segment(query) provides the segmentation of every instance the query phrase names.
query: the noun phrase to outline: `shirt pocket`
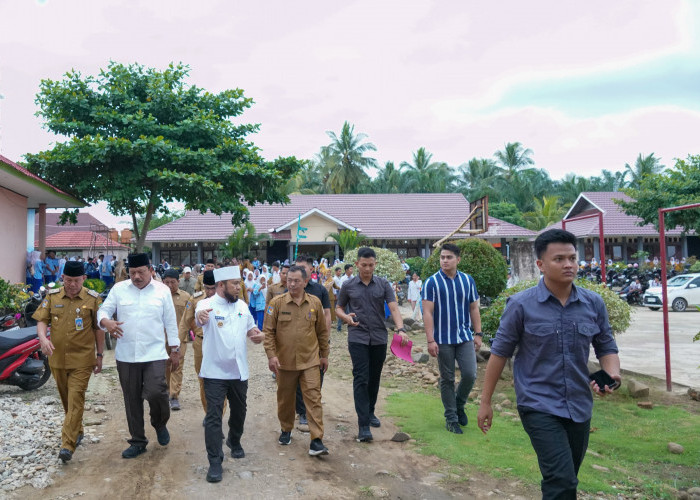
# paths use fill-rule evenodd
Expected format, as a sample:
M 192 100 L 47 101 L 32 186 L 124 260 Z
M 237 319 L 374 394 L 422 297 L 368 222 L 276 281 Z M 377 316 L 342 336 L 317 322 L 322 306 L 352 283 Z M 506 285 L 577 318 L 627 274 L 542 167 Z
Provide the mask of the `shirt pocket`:
M 584 350 L 588 352 L 594 336 L 600 333 L 600 327 L 594 322 L 589 320 L 579 322 L 576 329 L 577 333 L 576 338 L 576 345 L 578 350 Z
M 558 352 L 559 348 L 558 344 L 559 342 L 556 326 L 555 324 L 546 322 L 540 322 L 536 323 L 527 323 L 524 330 L 524 342 L 530 352 L 537 357 L 546 356 Z
M 51 318 L 50 318 L 52 322 L 57 322 L 57 323 L 62 321 L 64 317 L 66 309 L 66 307 L 58 307 L 54 306 L 52 306 L 49 312 L 50 312 Z

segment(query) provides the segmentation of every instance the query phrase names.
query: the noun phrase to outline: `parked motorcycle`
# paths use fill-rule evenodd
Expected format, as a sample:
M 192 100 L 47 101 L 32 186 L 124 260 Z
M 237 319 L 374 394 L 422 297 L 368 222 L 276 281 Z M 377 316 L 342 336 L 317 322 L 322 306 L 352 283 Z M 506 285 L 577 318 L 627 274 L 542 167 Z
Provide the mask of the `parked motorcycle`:
M 0 317 L 0 332 L 19 329 L 20 328 L 19 323 L 20 318 L 21 320 L 21 313 L 13 313 Z
M 41 352 L 39 340 L 35 326 L 0 332 L 0 384 L 13 385 L 17 386 L 24 390 L 36 390 L 45 384 L 51 374 L 47 356 Z

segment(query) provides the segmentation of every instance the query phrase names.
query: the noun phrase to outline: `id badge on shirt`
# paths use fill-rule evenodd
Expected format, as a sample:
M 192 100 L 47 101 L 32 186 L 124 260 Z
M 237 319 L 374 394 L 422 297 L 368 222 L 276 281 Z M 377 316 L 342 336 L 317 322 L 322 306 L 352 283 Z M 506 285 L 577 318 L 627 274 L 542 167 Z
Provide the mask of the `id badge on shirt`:
M 83 319 L 80 317 L 76 317 L 75 320 L 75 328 L 77 331 L 81 331 L 83 328 Z

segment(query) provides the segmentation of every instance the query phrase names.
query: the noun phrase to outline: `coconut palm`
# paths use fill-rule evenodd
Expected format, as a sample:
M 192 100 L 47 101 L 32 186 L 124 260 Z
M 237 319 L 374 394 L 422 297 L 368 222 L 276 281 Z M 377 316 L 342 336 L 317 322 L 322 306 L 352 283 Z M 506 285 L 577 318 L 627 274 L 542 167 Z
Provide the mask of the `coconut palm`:
M 325 240 L 331 239 L 335 240 L 344 255 L 345 255 L 347 251 L 357 248 L 366 242 L 366 238 L 356 231 L 350 230 L 344 230 L 338 233 L 330 233 L 326 236 Z
M 433 155 L 421 147 L 413 155 L 413 159 L 412 163 L 403 161 L 399 166 L 404 169 L 405 185 L 407 191 L 419 193 L 440 192 L 445 192 L 450 190 L 456 177 L 453 171 L 446 163 L 440 162 L 431 162 Z
M 376 159 L 364 155 L 370 151 L 376 151 L 376 146 L 369 142 L 364 142 L 368 135 L 362 133 L 354 134 L 354 126 L 345 121 L 339 136 L 331 131 L 326 131 L 332 142 L 322 150 L 321 155 L 333 158 L 327 184 L 328 191 L 332 193 L 355 193 L 368 179 L 366 169 L 376 167 Z
M 562 219 L 563 215 L 565 214 L 564 210 L 560 205 L 559 196 L 544 196 L 540 199 L 534 199 L 535 210 L 522 214 L 526 222 L 526 227 L 531 230 L 538 231 Z
M 533 153 L 531 149 L 524 149 L 520 142 L 506 143 L 504 150 L 497 151 L 494 155 L 498 164 L 503 168 L 503 176 L 507 182 L 511 182 L 519 173 L 529 168 L 529 165 L 533 165 L 534 161 L 531 157 Z
M 625 164 L 624 180 L 629 174 L 629 180 L 626 185 L 631 188 L 638 189 L 643 178 L 647 175 L 655 174 L 659 173 L 663 170 L 664 166 L 660 164 L 660 158 L 656 158 L 653 153 L 644 157 L 640 153 L 637 158 L 633 167 L 628 164 Z
M 500 199 L 498 195 L 498 191 L 495 186 L 502 171 L 493 160 L 480 158 L 472 158 L 467 164 L 463 164 L 459 168 L 460 177 L 458 182 L 469 200 L 475 200 L 488 195 L 491 201 L 495 202 Z
M 218 254 L 223 258 L 238 258 L 242 257 L 249 252 L 252 247 L 270 239 L 267 234 L 256 234 L 256 230 L 254 226 L 251 222 L 247 221 L 233 231 L 224 244 L 219 247 Z
M 367 191 L 370 193 L 386 193 L 395 194 L 405 192 L 404 187 L 404 178 L 402 174 L 401 167 L 396 168 L 394 162 L 388 161 L 383 168 L 379 168 L 379 173 L 376 178 L 369 183 Z

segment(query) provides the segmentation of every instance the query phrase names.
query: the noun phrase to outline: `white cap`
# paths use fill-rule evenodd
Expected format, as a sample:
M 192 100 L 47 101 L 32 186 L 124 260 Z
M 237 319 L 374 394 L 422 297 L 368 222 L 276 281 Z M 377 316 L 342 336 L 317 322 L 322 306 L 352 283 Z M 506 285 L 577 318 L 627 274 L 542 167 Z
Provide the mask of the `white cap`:
M 186 273 L 191 273 L 192 271 L 192 270 L 189 266 L 185 266 L 183 270 L 183 274 Z
M 224 280 L 240 279 L 240 268 L 237 266 L 228 266 L 220 268 L 214 270 L 214 274 L 215 282 L 226 281 Z

